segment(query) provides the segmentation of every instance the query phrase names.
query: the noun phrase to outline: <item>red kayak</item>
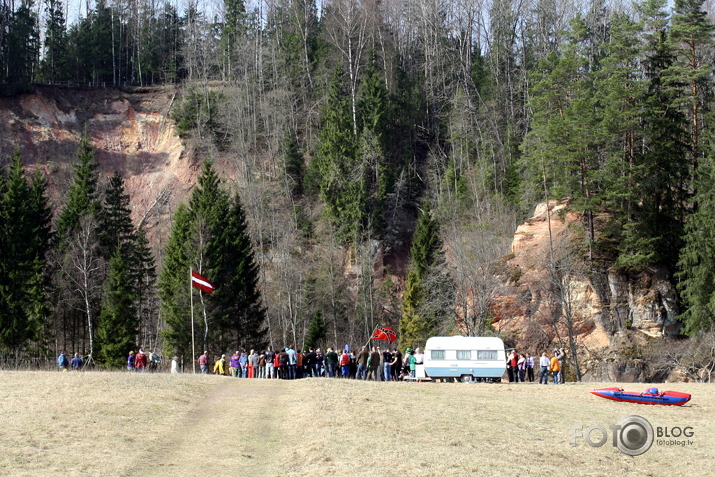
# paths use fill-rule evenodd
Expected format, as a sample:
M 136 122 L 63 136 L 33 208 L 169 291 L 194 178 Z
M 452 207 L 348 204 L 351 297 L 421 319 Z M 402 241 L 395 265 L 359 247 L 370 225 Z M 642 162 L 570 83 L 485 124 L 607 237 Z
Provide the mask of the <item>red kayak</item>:
M 673 391 L 667 391 L 659 392 L 657 388 L 648 388 L 644 393 L 631 392 L 627 392 L 620 388 L 605 388 L 601 389 L 596 389 L 590 392 L 597 396 L 612 400 L 636 403 L 640 404 L 663 405 L 674 405 L 679 406 L 684 404 L 692 398 L 690 394 Z

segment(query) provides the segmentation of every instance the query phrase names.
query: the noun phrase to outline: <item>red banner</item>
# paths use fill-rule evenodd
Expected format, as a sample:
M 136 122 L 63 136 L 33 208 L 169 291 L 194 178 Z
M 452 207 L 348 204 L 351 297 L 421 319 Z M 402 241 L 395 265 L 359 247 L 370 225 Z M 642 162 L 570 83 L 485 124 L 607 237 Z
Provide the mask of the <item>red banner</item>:
M 204 277 L 196 272 L 192 270 L 191 273 L 191 280 L 192 286 L 200 290 L 210 294 L 216 289 L 215 285 L 213 284 Z
M 387 327 L 376 326 L 376 327 L 370 339 L 382 340 L 390 342 L 395 342 L 397 338 L 397 334 L 395 330 Z

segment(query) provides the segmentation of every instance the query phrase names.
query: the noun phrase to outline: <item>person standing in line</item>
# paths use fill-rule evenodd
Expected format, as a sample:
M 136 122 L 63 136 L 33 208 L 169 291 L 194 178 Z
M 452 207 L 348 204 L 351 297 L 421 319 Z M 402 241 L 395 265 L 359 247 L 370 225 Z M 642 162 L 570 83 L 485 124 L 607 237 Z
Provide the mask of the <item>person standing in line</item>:
M 392 367 L 395 363 L 396 356 L 392 354 L 388 347 L 382 352 L 383 362 L 383 371 L 382 378 L 383 376 L 383 381 L 387 382 L 391 380 L 392 372 Z
M 362 346 L 360 353 L 357 356 L 357 371 L 356 375 L 357 379 L 366 380 L 367 378 L 367 363 L 369 356 L 366 346 Z
M 241 366 L 241 377 L 244 378 L 248 378 L 248 354 L 244 348 L 239 359 L 239 362 Z
M 238 377 L 240 368 L 240 352 L 236 351 L 231 357 L 229 363 L 229 372 L 232 377 Z
M 324 377 L 325 375 L 324 356 L 321 349 L 319 347 L 316 351 L 316 376 L 319 377 Z
M 127 360 L 127 370 L 130 371 L 134 371 L 135 369 L 135 356 L 133 351 L 132 349 L 129 353 Z
M 297 359 L 296 352 L 294 349 L 294 345 L 291 345 L 286 348 L 286 353 L 288 357 L 288 379 L 296 379 L 296 373 Z
M 526 361 L 527 377 L 530 383 L 534 383 L 534 368 L 535 364 L 534 357 L 530 354 L 528 354 Z
M 513 371 L 511 365 L 511 361 L 514 353 L 513 349 L 507 356 L 506 361 L 506 368 L 508 380 L 509 383 L 512 383 L 514 380 L 514 376 Z
M 266 367 L 266 378 L 271 379 L 275 378 L 274 371 L 274 362 L 273 364 L 274 357 L 274 353 L 271 346 L 269 346 L 265 353 Z
M 406 359 L 410 377 L 415 378 L 416 376 L 416 363 L 415 352 L 411 348 L 407 348 L 406 354 L 408 355 Z
M 565 381 L 565 366 L 566 354 L 564 348 L 557 349 L 556 358 L 558 359 L 560 371 L 559 375 L 560 379 L 559 383 L 564 385 Z
M 553 374 L 553 380 L 554 384 L 559 384 L 559 375 L 560 369 L 559 362 L 555 355 L 552 355 L 550 361 L 550 367 Z
M 421 348 L 416 348 L 415 353 L 416 365 L 423 365 L 424 363 L 424 354 Z
M 403 371 L 403 358 L 402 354 L 396 346 L 393 350 L 393 359 L 391 365 L 392 380 L 398 380 Z
M 259 356 L 258 367 L 259 371 L 258 378 L 263 379 L 267 378 L 266 377 L 266 367 L 267 363 L 266 360 L 265 353 L 261 353 Z
M 225 355 L 224 353 L 221 357 L 217 359 L 214 365 L 213 372 L 213 374 L 224 375 L 226 374 L 225 361 Z
M 201 374 L 207 374 L 208 372 L 209 360 L 208 355 L 208 351 L 204 351 L 204 353 L 199 357 L 198 362 L 200 369 Z
M 332 347 L 329 347 L 325 355 L 325 361 L 327 372 L 328 377 L 335 377 L 336 373 L 335 373 L 338 362 L 338 354 L 334 351 Z
M 80 371 L 82 366 L 83 362 L 81 358 L 78 353 L 74 353 L 74 357 L 71 361 L 71 369 L 74 371 Z
M 340 377 L 345 379 L 349 378 L 350 370 L 350 356 L 347 350 L 344 350 L 340 357 Z
M 522 383 L 525 382 L 526 364 L 526 360 L 525 356 L 522 354 L 520 354 L 517 362 L 518 372 L 518 378 L 517 382 L 520 380 Z
M 548 374 L 550 367 L 550 361 L 545 351 L 540 358 L 540 365 L 541 371 L 539 384 L 543 384 L 548 385 Z
M 253 371 L 251 376 L 254 378 L 258 378 L 259 376 L 259 372 L 260 352 L 255 350 L 252 354 L 251 363 L 252 367 L 252 371 Z
M 289 373 L 288 369 L 289 363 L 289 356 L 287 352 L 286 348 L 282 348 L 279 354 L 279 374 L 282 379 L 289 379 Z
M 314 348 L 310 347 L 304 358 L 305 374 L 306 377 L 319 377 L 316 370 L 317 360 L 317 355 Z
M 69 365 L 69 361 L 66 355 L 65 356 L 65 352 L 61 352 L 59 356 L 58 355 L 57 364 L 60 372 L 61 371 L 67 371 Z
M 379 372 L 380 360 L 380 353 L 378 352 L 376 347 L 373 347 L 368 359 L 368 368 L 367 379 L 370 380 L 379 381 L 379 377 L 380 371 Z
M 296 352 L 296 379 L 302 379 L 304 376 L 304 355 L 301 351 L 301 349 L 297 349 Z
M 281 368 L 280 365 L 280 352 L 278 351 L 274 353 L 274 357 L 273 359 L 275 378 L 277 379 L 281 379 L 283 378 L 280 373 Z

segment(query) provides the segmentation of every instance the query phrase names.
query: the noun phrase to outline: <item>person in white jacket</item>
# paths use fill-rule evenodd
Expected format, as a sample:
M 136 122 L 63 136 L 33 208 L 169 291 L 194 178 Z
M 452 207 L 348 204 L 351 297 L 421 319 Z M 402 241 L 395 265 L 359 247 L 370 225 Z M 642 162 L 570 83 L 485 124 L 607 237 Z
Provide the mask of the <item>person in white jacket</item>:
M 540 358 L 539 364 L 540 362 L 541 371 L 539 384 L 543 383 L 544 384 L 548 384 L 548 374 L 550 367 L 550 360 L 545 352 L 544 352 Z

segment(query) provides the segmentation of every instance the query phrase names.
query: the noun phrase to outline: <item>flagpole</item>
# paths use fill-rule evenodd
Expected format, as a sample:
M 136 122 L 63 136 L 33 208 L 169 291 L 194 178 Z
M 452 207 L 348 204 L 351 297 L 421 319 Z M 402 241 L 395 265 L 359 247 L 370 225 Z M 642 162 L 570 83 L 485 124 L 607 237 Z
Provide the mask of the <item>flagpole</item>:
M 192 351 L 192 362 L 193 374 L 196 374 L 196 360 L 195 345 L 194 322 L 193 294 L 192 289 L 193 289 L 192 276 L 192 271 L 190 266 L 189 271 L 189 285 L 190 297 L 191 319 L 191 329 Z

